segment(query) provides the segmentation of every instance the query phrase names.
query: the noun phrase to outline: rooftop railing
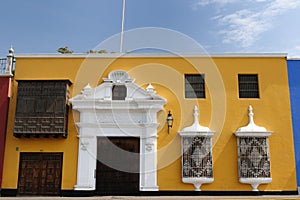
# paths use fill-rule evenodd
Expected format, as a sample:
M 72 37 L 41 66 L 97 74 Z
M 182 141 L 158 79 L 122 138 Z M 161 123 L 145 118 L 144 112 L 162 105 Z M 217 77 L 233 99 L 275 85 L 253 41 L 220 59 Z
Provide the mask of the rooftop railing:
M 7 62 L 7 58 L 0 58 L 0 75 L 2 75 L 7 74 L 6 70 Z

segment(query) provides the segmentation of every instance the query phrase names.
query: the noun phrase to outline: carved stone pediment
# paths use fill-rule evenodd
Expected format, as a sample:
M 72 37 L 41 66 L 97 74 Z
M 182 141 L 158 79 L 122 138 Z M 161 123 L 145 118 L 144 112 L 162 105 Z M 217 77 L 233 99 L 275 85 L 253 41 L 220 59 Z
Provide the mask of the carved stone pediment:
M 134 79 L 130 78 L 128 73 L 120 70 L 116 70 L 111 72 L 108 76 L 110 78 L 103 78 L 104 82 L 93 89 L 89 84 L 81 90 L 81 94 L 77 95 L 70 100 L 75 106 L 79 103 L 85 100 L 106 101 L 112 101 L 113 104 L 112 92 L 113 86 L 118 85 L 124 85 L 127 90 L 127 94 L 125 100 L 127 101 L 144 102 L 148 102 L 152 104 L 151 102 L 156 101 L 166 102 L 166 100 L 153 92 L 153 87 L 151 91 L 149 88 L 145 90 L 139 86 L 134 83 Z

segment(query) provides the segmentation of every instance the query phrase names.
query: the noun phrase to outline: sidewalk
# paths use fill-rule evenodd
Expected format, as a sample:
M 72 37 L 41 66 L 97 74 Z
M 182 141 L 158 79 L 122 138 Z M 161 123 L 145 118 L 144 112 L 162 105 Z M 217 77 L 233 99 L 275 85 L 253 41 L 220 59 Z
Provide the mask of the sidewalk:
M 270 195 L 266 196 L 106 196 L 84 197 L 23 197 L 25 196 L 19 197 L 0 197 L 1 200 L 133 200 L 161 200 L 159 199 L 166 200 L 182 200 L 180 199 L 188 200 L 192 199 L 193 200 L 199 199 L 202 200 L 221 199 L 230 200 L 235 200 L 239 199 L 246 200 L 250 200 L 254 199 L 256 200 L 260 199 L 267 200 L 276 200 L 274 199 L 283 200 L 300 200 L 300 196 L 298 195 L 292 195 L 282 196 L 278 195 L 274 196 L 268 196 Z

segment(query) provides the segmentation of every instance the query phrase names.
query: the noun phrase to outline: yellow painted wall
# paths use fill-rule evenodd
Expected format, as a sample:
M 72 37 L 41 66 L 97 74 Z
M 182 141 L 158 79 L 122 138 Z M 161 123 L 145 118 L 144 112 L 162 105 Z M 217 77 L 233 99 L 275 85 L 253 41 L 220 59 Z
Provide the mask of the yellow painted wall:
M 293 141 L 286 62 L 286 58 L 243 58 L 239 57 L 193 58 L 158 57 L 154 58 L 150 57 L 104 58 L 71 58 L 17 58 L 15 80 L 52 79 L 69 79 L 73 84 L 71 88 L 71 97 L 76 95 L 88 82 L 93 88 L 101 83 L 103 77 L 107 77 L 112 70 L 126 70 L 132 78 L 136 79 L 135 83 L 144 88 L 151 82 L 158 94 L 168 100 L 165 109 L 158 114 L 158 120 L 161 124 L 158 128 L 158 185 L 160 190 L 194 190 L 194 186 L 181 183 L 181 159 L 180 155 L 181 145 L 178 133 L 181 129 L 192 124 L 193 118 L 193 106 L 198 105 L 200 113 L 199 117 L 201 125 L 208 126 L 216 132 L 213 138 L 213 157 L 214 183 L 201 186 L 201 190 L 218 191 L 250 191 L 252 186 L 245 184 L 240 184 L 238 180 L 237 157 L 237 140 L 234 132 L 240 127 L 248 124 L 248 106 L 253 105 L 254 120 L 257 125 L 262 126 L 273 132 L 269 139 L 272 183 L 259 186 L 259 190 L 272 191 L 289 191 L 296 190 L 296 183 Z M 71 109 L 69 117 L 69 131 L 67 139 L 19 138 L 13 137 L 14 116 L 17 91 L 17 82 L 14 82 L 14 92 L 10 106 L 4 166 L 3 188 L 17 188 L 18 177 L 19 157 L 19 152 L 64 152 L 62 189 L 73 189 L 76 182 L 78 140 Z M 205 73 L 206 87 L 206 99 L 184 99 L 184 73 Z M 238 73 L 257 73 L 259 78 L 260 99 L 238 99 Z M 168 109 L 172 112 L 175 124 L 168 135 L 165 121 Z M 74 118 L 78 120 L 78 113 L 74 112 Z M 16 147 L 20 148 L 16 152 Z

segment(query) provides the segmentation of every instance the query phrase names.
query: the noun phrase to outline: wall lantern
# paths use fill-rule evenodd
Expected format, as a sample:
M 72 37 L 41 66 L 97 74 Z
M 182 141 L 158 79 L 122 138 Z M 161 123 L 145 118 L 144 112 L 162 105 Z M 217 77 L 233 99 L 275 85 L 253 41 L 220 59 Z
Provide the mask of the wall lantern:
M 169 133 L 170 128 L 172 128 L 174 119 L 173 118 L 173 117 L 170 110 L 169 111 L 167 118 L 168 130 L 168 135 Z

